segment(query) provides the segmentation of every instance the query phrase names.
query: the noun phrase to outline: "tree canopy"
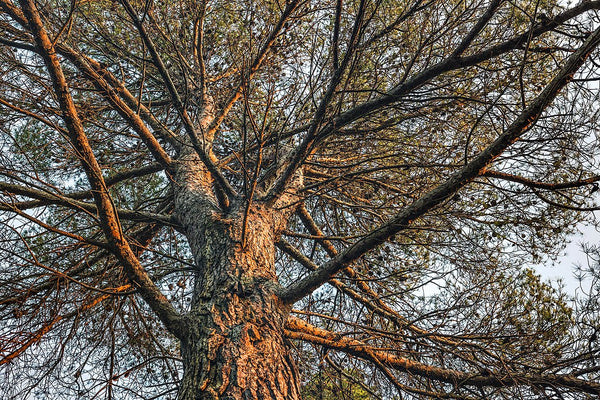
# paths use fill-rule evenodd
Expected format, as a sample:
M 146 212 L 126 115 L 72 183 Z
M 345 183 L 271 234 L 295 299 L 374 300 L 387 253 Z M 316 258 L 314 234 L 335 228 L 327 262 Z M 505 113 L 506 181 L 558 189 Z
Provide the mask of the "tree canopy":
M 147 0 L 0 0 L 0 377 L 2 398 L 161 399 L 593 399 L 600 395 L 599 247 L 588 246 L 589 261 L 580 271 L 591 283 L 591 290 L 575 300 L 537 275 L 535 266 L 555 261 L 579 222 L 595 223 L 600 180 L 599 87 L 600 1 L 439 0 Z

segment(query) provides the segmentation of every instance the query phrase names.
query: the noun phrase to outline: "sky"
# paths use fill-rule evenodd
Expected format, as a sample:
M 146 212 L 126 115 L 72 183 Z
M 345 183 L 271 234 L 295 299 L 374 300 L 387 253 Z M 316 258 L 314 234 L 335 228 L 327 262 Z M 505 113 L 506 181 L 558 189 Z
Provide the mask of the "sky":
M 583 290 L 588 293 L 590 282 L 585 280 L 581 282 L 575 278 L 576 265 L 587 265 L 587 257 L 582 248 L 582 244 L 600 244 L 600 232 L 592 225 L 582 223 L 577 226 L 579 232 L 569 237 L 569 242 L 562 254 L 553 266 L 551 261 L 537 267 L 538 272 L 543 278 L 555 281 L 559 279 L 565 284 L 564 291 L 571 296 L 578 294 L 581 295 Z M 596 217 L 600 216 L 597 212 Z

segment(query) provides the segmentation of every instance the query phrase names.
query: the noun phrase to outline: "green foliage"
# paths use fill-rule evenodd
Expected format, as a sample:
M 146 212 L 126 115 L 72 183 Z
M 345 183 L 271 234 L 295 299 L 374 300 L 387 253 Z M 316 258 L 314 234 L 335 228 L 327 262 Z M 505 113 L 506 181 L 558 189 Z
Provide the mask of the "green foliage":
M 307 381 L 302 388 L 302 395 L 304 400 L 369 400 L 372 398 L 368 391 L 364 389 L 361 385 L 357 384 L 357 378 L 361 379 L 359 371 L 343 371 L 339 373 L 331 369 L 323 369 L 309 377 Z

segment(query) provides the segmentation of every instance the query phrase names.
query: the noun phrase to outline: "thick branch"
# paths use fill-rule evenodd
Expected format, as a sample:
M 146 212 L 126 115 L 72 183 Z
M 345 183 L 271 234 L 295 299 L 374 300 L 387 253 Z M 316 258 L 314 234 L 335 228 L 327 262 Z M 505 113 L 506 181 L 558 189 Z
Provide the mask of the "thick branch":
M 388 351 L 381 350 L 368 345 L 363 341 L 352 339 L 315 326 L 295 317 L 291 317 L 287 320 L 285 333 L 288 338 L 306 341 L 343 352 L 403 372 L 442 382 L 449 383 L 456 386 L 495 387 L 507 387 L 525 385 L 532 385 L 542 387 L 551 387 L 556 386 L 569 388 L 576 391 L 594 394 L 600 394 L 600 383 L 580 379 L 570 375 L 548 374 L 524 374 L 507 371 L 499 371 L 490 375 L 486 375 L 465 372 L 432 366 L 405 358 Z
M 581 47 L 568 58 L 564 66 L 555 77 L 545 88 L 506 130 L 490 145 L 470 162 L 444 182 L 410 205 L 406 207 L 391 220 L 372 231 L 311 274 L 287 288 L 281 295 L 285 302 L 293 303 L 315 290 L 341 269 L 367 252 L 375 248 L 397 233 L 409 227 L 411 223 L 443 202 L 482 173 L 501 154 L 510 146 L 525 132 L 532 127 L 541 114 L 550 104 L 565 85 L 572 79 L 574 74 L 584 63 L 591 51 L 595 49 L 600 41 L 600 28 L 591 34 Z
M 495 0 L 491 2 L 486 11 L 480 18 L 467 35 L 463 39 L 459 45 L 454 51 L 450 57 L 453 58 L 459 57 L 470 46 L 473 41 L 479 34 L 491 19 L 494 15 L 498 8 L 504 0 Z
M 49 204 L 63 204 L 53 202 L 56 197 L 65 201 L 64 205 L 71 204 L 75 207 L 92 206 L 95 213 L 96 207 L 87 203 L 80 204 L 72 200 L 80 200 L 93 197 L 92 190 L 86 190 L 60 195 L 54 193 L 41 190 L 35 190 L 31 191 L 32 187 L 26 187 L 18 185 L 12 185 L 4 182 L 0 182 L 0 189 L 9 193 L 15 194 L 19 194 L 39 200 L 34 200 L 18 202 L 11 202 L 10 206 L 23 210 L 45 206 Z M 163 167 L 157 163 L 141 167 L 118 172 L 111 176 L 105 178 L 105 185 L 109 188 L 116 184 L 129 179 L 144 176 L 163 170 Z M 163 215 L 158 219 L 165 221 L 169 216 Z M 124 214 L 120 214 L 121 218 L 127 219 Z M 14 192 L 11 188 L 19 190 Z M 153 215 L 159 216 L 160 214 L 154 213 Z M 121 210 L 126 212 L 129 210 Z M 37 197 L 38 195 L 43 197 Z
M 76 150 L 93 192 L 103 231 L 113 251 L 123 265 L 130 279 L 139 289 L 141 295 L 170 331 L 177 336 L 182 336 L 183 325 L 179 314 L 152 281 L 131 249 L 122 232 L 118 216 L 106 187 L 101 170 L 86 136 L 74 103 L 69 91 L 67 83 L 53 45 L 44 27 L 33 0 L 20 0 L 23 12 L 52 81 L 55 94 L 63 112 L 63 117 L 73 148 Z
M 200 81 L 201 97 L 203 100 L 206 95 L 206 83 L 207 77 L 206 70 L 206 66 L 204 58 L 204 36 L 205 34 L 204 29 L 205 17 L 207 5 L 207 1 L 201 1 L 200 8 L 198 15 L 195 19 L 194 24 L 194 34 L 193 53 L 195 62 L 198 69 L 198 73 Z

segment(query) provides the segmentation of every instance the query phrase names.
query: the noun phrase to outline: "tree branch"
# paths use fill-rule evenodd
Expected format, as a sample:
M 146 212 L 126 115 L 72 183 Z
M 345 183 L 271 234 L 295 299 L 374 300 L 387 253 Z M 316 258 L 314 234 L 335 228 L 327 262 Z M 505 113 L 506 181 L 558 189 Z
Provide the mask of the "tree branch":
M 52 329 L 55 325 L 61 321 L 79 316 L 83 313 L 91 309 L 113 295 L 107 293 L 93 299 L 92 301 L 81 306 L 76 310 L 64 315 L 58 315 L 50 321 L 45 323 L 23 343 L 19 347 L 0 359 L 0 365 L 5 364 L 16 358 L 31 346 L 40 341 L 42 337 Z M 131 285 L 125 285 L 111 290 L 116 294 L 124 292 L 131 289 Z
M 595 175 L 589 178 L 580 180 L 558 183 L 549 183 L 533 180 L 517 175 L 505 173 L 497 171 L 487 170 L 480 176 L 504 180 L 522 184 L 523 185 L 531 188 L 551 190 L 556 190 L 574 188 L 590 185 L 596 182 L 600 181 L 600 175 Z
M 506 130 L 490 145 L 461 169 L 444 182 L 404 209 L 388 222 L 375 229 L 346 249 L 333 259 L 323 265 L 316 271 L 290 286 L 281 293 L 281 298 L 288 303 L 293 303 L 315 290 L 341 269 L 367 252 L 375 248 L 397 233 L 409 227 L 412 222 L 443 202 L 486 170 L 489 165 L 524 133 L 533 126 L 541 114 L 551 103 L 563 87 L 572 79 L 574 74 L 584 63 L 591 51 L 595 49 L 600 41 L 600 28 L 590 35 L 581 47 L 568 58 L 564 66 L 554 78 L 545 88 Z
M 218 193 L 223 193 L 226 197 L 216 196 L 221 203 L 220 205 L 223 209 L 228 207 L 230 199 L 237 197 L 237 193 L 214 162 L 211 156 L 211 152 L 200 141 L 196 132 L 196 129 L 191 119 L 163 62 L 152 40 L 145 29 L 142 21 L 138 18 L 134 9 L 128 0 L 121 0 L 121 3 L 132 20 L 144 42 L 149 50 L 156 68 L 157 67 L 173 101 L 176 109 L 183 122 L 186 131 L 196 152 L 216 183 Z M 205 133 L 201 127 L 203 136 L 202 140 L 210 143 L 212 142 L 210 131 Z
M 132 245 L 132 249 L 137 257 L 147 250 L 146 246 L 153 240 L 163 227 L 161 224 L 150 224 L 140 228 L 133 232 L 128 233 L 129 241 Z M 89 260 L 88 258 L 91 254 L 86 254 L 78 261 L 71 264 L 69 269 L 63 273 L 73 277 L 79 277 L 81 273 L 89 269 L 94 265 L 110 255 L 109 250 L 101 250 Z M 28 287 L 25 294 L 0 299 L 0 305 L 3 306 L 21 302 L 28 297 L 32 295 L 56 286 L 59 282 L 58 277 L 55 277 L 32 287 Z M 163 202 L 156 210 L 161 211 L 165 208 L 170 208 L 169 203 Z M 107 269 L 111 269 L 115 264 Z
M 459 45 L 454 51 L 449 58 L 455 58 L 460 56 L 470 46 L 473 41 L 479 34 L 487 24 L 494 15 L 498 8 L 505 0 L 493 0 L 489 5 L 486 11 L 480 18 L 477 22 L 469 32 L 463 39 Z
M 591 2 L 585 2 L 539 25 L 535 25 L 532 29 L 511 39 L 473 55 L 462 57 L 456 56 L 463 53 L 462 45 L 470 43 L 491 17 L 497 5 L 489 8 L 487 12 L 465 38 L 452 55 L 419 73 L 405 82 L 401 83 L 389 90 L 386 94 L 348 110 L 333 118 L 318 131 L 312 131 L 314 122 L 310 127 L 306 137 L 303 141 L 294 151 L 287 162 L 287 166 L 275 182 L 265 198 L 271 200 L 284 191 L 287 183 L 306 156 L 309 148 L 323 141 L 343 127 L 374 112 L 399 101 L 404 95 L 443 74 L 454 70 L 472 66 L 517 48 L 533 38 L 553 29 L 562 23 L 586 11 L 600 7 L 600 0 Z M 316 112 L 315 119 L 320 115 Z
M 98 72 L 103 70 L 98 63 L 90 58 L 84 56 L 67 46 L 59 43 L 60 44 L 53 44 L 53 48 L 72 62 L 96 87 L 103 95 L 108 102 L 113 105 L 115 110 L 122 116 L 139 135 L 156 160 L 162 164 L 165 168 L 169 166 L 171 161 L 169 156 L 158 142 L 154 136 L 147 128 L 130 105 L 140 105 L 131 94 L 107 70 L 102 71 L 110 76 L 113 85 L 117 83 L 116 87 L 118 92 L 126 98 L 125 102 L 118 97 L 113 89 L 108 84 Z M 27 20 L 21 11 L 17 9 L 7 0 L 0 0 L 0 8 L 4 9 L 14 20 L 24 27 L 27 27 Z M 172 135 L 168 134 L 157 122 L 151 125 L 155 131 L 160 132 L 166 140 L 173 144 Z M 152 114 L 143 106 L 142 115 L 147 116 Z M 39 48 L 26 48 L 41 55 Z M 7 104 L 4 105 L 15 109 L 15 107 Z M 126 100 L 129 100 L 129 107 Z M 35 117 L 35 115 L 29 115 Z
M 402 316 L 382 301 L 380 297 L 375 293 L 367 283 L 358 276 L 358 274 L 351 265 L 347 265 L 341 270 L 347 277 L 353 280 L 362 292 L 369 297 L 368 299 L 353 290 L 349 288 L 340 281 L 333 282 L 333 280 L 328 281 L 337 288 L 362 304 L 375 313 L 392 321 L 400 328 L 406 328 L 415 333 L 436 342 L 452 346 L 457 346 L 461 344 L 458 341 L 434 334 L 418 327 L 408 322 L 406 318 Z M 304 225 L 311 234 L 323 237 L 323 232 L 321 231 L 304 205 L 297 208 L 297 213 Z M 339 253 L 330 241 L 324 238 L 316 239 L 330 257 L 334 258 Z M 316 265 L 312 264 L 309 269 L 313 271 L 317 269 Z M 306 266 L 306 261 L 302 264 Z M 297 261 L 302 262 L 294 257 Z
M 476 373 L 470 373 L 428 365 L 399 356 L 389 351 L 381 350 L 368 345 L 363 341 L 352 339 L 315 326 L 295 317 L 289 317 L 285 327 L 285 334 L 288 338 L 305 341 L 323 346 L 330 349 L 334 349 L 359 358 L 381 364 L 399 371 L 442 382 L 449 383 L 457 387 L 464 386 L 487 387 L 506 387 L 526 385 L 531 385 L 541 387 L 567 387 L 573 390 L 593 394 L 600 394 L 600 383 L 577 378 L 571 375 L 553 374 L 527 374 L 508 371 L 499 371 L 488 376 Z
M 86 62 L 85 58 L 63 44 L 60 48 L 61 53 L 71 61 L 97 89 L 105 99 L 112 106 L 140 137 L 156 161 L 160 163 L 165 169 L 169 168 L 172 162 L 170 157 L 144 123 L 136 111 L 129 107 L 101 75 Z
M 207 131 L 207 136 L 212 137 L 230 111 L 233 106 L 239 99 L 242 95 L 244 89 L 243 85 L 248 83 L 259 69 L 263 63 L 269 51 L 275 43 L 277 38 L 283 29 L 286 23 L 302 1 L 294 0 L 287 3 L 286 6 L 277 23 L 254 59 L 247 72 L 241 71 L 247 74 L 226 102 L 222 109 L 215 117 L 211 123 Z
M 139 289 L 142 297 L 174 335 L 180 337 L 184 330 L 184 325 L 179 314 L 152 281 L 131 249 L 127 241 L 123 235 L 119 219 L 105 184 L 100 167 L 92 151 L 79 117 L 54 47 L 45 29 L 33 0 L 20 0 L 23 13 L 52 80 L 54 90 L 63 113 L 63 118 L 73 147 L 77 152 L 93 192 L 102 228 L 112 250 L 123 265 L 129 278 Z
M 351 36 L 346 53 L 341 63 L 335 71 L 332 76 L 327 90 L 320 102 L 314 114 L 305 138 L 289 155 L 282 165 L 283 171 L 279 174 L 266 195 L 264 196 L 264 200 L 268 202 L 273 202 L 283 193 L 293 177 L 296 171 L 308 154 L 317 137 L 318 130 L 326 116 L 327 109 L 334 96 L 336 90 L 341 81 L 344 74 L 356 49 L 358 43 L 362 35 L 364 18 L 366 5 L 366 1 L 361 1 L 357 15 L 355 19 Z
M 319 131 L 319 140 L 323 140 L 339 129 L 375 111 L 399 101 L 402 96 L 414 89 L 419 87 L 444 73 L 458 69 L 476 65 L 482 62 L 518 48 L 523 45 L 529 40 L 550 31 L 565 22 L 587 11 L 600 8 L 600 1 L 586 1 L 556 16 L 552 19 L 536 25 L 524 33 L 473 55 L 454 58 L 449 57 L 426 69 L 407 81 L 389 90 L 386 94 L 348 110 L 336 117 Z
M 24 209 L 49 205 L 61 205 L 77 211 L 83 210 L 89 213 L 97 214 L 98 210 L 97 205 L 92 204 L 76 200 L 71 197 L 63 196 L 53 193 L 20 185 L 13 184 L 4 182 L 0 182 L 0 191 L 16 195 L 26 196 L 37 201 L 17 203 L 0 202 L 0 210 L 13 211 L 16 207 L 20 210 Z M 119 218 L 133 221 L 158 223 L 168 226 L 177 226 L 170 216 L 141 211 L 130 210 L 113 207 Z M 82 197 L 92 196 L 93 192 L 88 191 L 77 193 Z M 24 206 L 23 208 L 18 206 Z

